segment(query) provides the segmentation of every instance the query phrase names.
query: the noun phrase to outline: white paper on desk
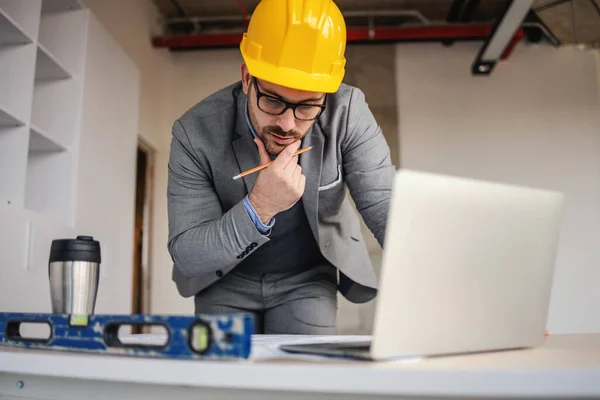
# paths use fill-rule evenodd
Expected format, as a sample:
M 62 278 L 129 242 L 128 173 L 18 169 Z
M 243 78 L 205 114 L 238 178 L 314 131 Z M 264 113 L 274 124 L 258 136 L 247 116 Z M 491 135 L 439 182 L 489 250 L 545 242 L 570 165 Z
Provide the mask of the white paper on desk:
M 278 347 L 282 345 L 296 344 L 333 343 L 358 342 L 362 342 L 371 340 L 371 336 L 367 335 L 277 335 L 253 335 L 252 340 L 252 346 L 251 359 L 256 361 L 278 359 L 294 359 L 315 360 L 332 359 L 330 357 L 308 354 L 286 353 Z
M 367 342 L 372 340 L 372 336 L 368 335 L 253 335 L 251 360 L 256 361 L 281 359 L 296 360 L 311 360 L 339 362 L 340 360 L 349 361 L 361 362 L 360 360 L 356 360 L 341 356 L 338 357 L 332 356 L 309 354 L 291 353 L 285 352 L 278 347 L 282 345 L 295 344 L 334 343 Z M 399 357 L 388 360 L 389 363 L 408 363 L 417 362 L 423 359 L 422 357 L 408 356 L 410 357 Z

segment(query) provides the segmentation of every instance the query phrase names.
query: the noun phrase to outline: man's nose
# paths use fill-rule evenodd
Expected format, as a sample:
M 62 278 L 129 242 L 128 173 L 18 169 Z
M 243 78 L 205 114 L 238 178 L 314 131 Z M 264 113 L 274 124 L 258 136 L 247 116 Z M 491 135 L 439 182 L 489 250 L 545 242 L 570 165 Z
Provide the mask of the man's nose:
M 279 121 L 279 125 L 282 130 L 286 132 L 288 132 L 294 129 L 295 125 L 295 119 L 294 114 L 292 109 L 288 109 L 280 116 Z

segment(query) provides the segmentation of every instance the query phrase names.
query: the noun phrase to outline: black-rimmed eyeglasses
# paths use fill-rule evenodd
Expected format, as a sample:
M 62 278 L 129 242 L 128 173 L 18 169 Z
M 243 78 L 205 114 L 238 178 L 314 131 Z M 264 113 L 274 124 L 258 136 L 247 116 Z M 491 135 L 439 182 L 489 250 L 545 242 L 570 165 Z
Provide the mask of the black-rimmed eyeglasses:
M 317 119 L 321 114 L 325 108 L 325 104 L 317 104 L 295 103 L 288 102 L 279 98 L 271 96 L 261 92 L 255 78 L 252 78 L 257 96 L 257 104 L 259 109 L 264 112 L 271 115 L 281 115 L 287 111 L 287 109 L 292 109 L 296 119 L 304 121 L 311 121 Z

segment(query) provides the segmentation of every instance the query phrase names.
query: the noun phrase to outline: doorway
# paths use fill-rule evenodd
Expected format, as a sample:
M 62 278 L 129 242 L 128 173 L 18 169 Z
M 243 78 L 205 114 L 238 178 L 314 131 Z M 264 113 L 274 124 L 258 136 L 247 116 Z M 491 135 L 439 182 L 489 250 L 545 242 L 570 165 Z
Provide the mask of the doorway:
M 146 142 L 139 137 L 137 151 L 135 210 L 134 240 L 132 307 L 132 314 L 149 314 L 150 306 L 150 241 L 152 206 L 154 158 L 155 153 L 152 147 Z M 144 330 L 139 327 L 132 327 L 132 333 L 142 333 Z

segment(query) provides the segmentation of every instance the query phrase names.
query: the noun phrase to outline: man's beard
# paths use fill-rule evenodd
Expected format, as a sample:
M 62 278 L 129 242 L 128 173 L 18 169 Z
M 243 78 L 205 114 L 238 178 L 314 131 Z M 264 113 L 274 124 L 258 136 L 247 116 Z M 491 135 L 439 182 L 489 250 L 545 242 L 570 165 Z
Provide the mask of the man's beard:
M 250 109 L 250 120 L 258 135 L 263 142 L 268 153 L 274 156 L 278 156 L 286 146 L 275 142 L 272 133 L 283 138 L 292 138 L 298 140 L 302 139 L 308 131 L 304 132 L 301 132 L 297 130 L 292 130 L 288 132 L 283 131 L 278 125 L 269 125 L 262 127 L 260 127 L 254 114 L 254 110 Z
M 268 153 L 275 156 L 279 154 L 287 145 L 280 144 L 276 142 L 272 135 L 273 134 L 285 139 L 292 139 L 299 140 L 303 138 L 304 134 L 296 130 L 292 130 L 288 132 L 284 132 L 279 126 L 275 125 L 270 125 L 262 128 L 258 135 L 262 140 Z

